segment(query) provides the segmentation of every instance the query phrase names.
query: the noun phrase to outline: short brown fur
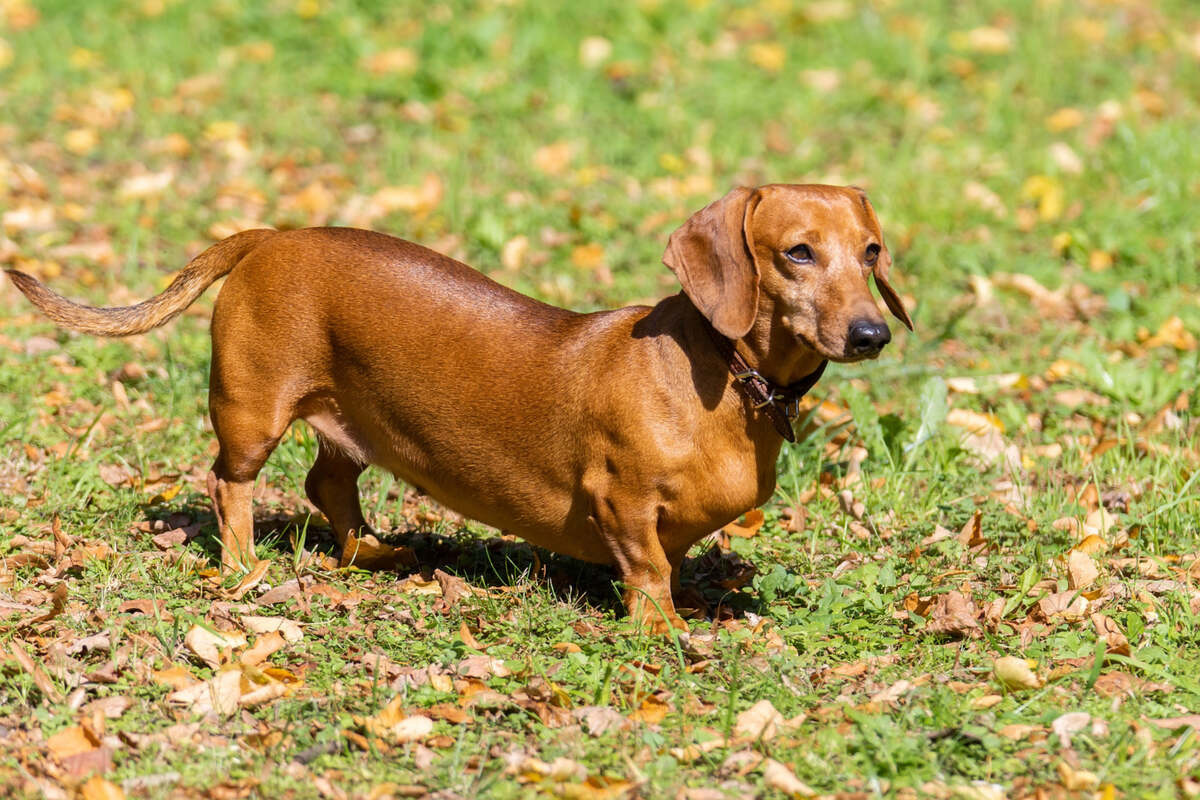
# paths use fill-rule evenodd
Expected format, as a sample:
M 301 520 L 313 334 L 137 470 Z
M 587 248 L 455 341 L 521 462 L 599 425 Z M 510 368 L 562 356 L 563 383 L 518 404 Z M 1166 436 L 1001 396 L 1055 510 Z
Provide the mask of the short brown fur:
M 747 362 L 779 386 L 810 374 L 823 360 L 852 361 L 876 355 L 888 333 L 868 286 L 872 272 L 888 307 L 911 328 L 907 313 L 886 279 L 890 262 L 874 212 L 859 189 L 814 185 L 775 185 L 734 191 L 697 213 L 672 236 L 664 259 L 686 290 L 657 304 L 586 314 L 554 308 L 505 288 L 465 265 L 412 243 L 378 233 L 342 228 L 244 232 L 218 243 L 192 261 L 163 294 L 128 309 L 98 309 L 71 303 L 20 272 L 8 272 L 14 282 L 50 319 L 67 328 L 110 337 L 140 333 L 169 321 L 219 277 L 228 275 L 213 310 L 210 411 L 220 450 L 209 478 L 227 568 L 254 562 L 251 486 L 291 421 L 305 418 L 319 433 L 319 453 L 305 483 L 309 498 L 328 519 L 349 561 L 359 538 L 372 535 L 361 513 L 356 480 L 367 464 L 378 464 L 453 509 L 559 553 L 617 567 L 629 611 L 660 629 L 683 626 L 672 600 L 684 554 L 694 542 L 772 496 L 781 437 L 765 414 L 752 408 L 713 344 L 709 325 L 734 339 Z M 864 323 L 879 334 L 868 352 L 850 342 Z M 807 241 L 812 263 L 795 263 L 788 252 Z

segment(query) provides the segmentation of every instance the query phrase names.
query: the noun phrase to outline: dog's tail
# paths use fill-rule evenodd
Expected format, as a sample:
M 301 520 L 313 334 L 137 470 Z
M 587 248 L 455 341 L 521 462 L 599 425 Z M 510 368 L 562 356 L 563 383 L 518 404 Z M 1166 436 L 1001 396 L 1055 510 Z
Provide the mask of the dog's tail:
M 276 231 L 265 229 L 255 229 L 241 232 L 218 242 L 193 259 L 175 278 L 166 290 L 154 297 L 132 306 L 111 308 L 98 308 L 75 303 L 50 290 L 32 276 L 15 270 L 6 270 L 9 277 L 21 292 L 49 318 L 59 326 L 88 334 L 112 337 L 140 334 L 166 323 L 194 302 L 213 282 L 227 274 L 248 254 L 263 241 L 275 235 Z

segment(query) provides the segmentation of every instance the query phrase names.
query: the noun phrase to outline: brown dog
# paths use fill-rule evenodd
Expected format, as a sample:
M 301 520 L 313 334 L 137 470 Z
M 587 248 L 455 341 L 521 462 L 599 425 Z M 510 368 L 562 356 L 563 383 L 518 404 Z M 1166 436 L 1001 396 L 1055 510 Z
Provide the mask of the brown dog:
M 868 287 L 871 273 L 890 311 L 911 328 L 909 316 L 887 280 L 890 260 L 873 207 L 859 189 L 812 185 L 772 185 L 753 190 L 739 188 L 698 212 L 671 236 L 664 259 L 685 290 L 654 305 L 583 314 L 555 308 L 509 290 L 459 262 L 407 241 L 358 229 L 251 230 L 223 240 L 193 260 L 163 293 L 134 307 L 101 309 L 73 304 L 21 272 L 8 272 L 18 288 L 59 326 L 108 337 L 142 333 L 171 319 L 227 273 L 213 312 L 210 411 L 220 450 L 208 480 L 227 567 L 254 563 L 251 488 L 260 469 L 293 420 L 304 419 L 319 433 L 319 453 L 306 481 L 306 493 L 332 526 L 346 559 L 368 529 L 360 508 L 356 479 L 368 464 L 378 464 L 454 510 L 559 553 L 617 567 L 629 612 L 660 629 L 684 626 L 671 601 L 681 562 L 692 543 L 770 498 L 776 486 L 776 461 L 783 439 L 793 437 L 783 406 L 812 386 L 827 360 L 850 362 L 875 356 L 891 338 Z

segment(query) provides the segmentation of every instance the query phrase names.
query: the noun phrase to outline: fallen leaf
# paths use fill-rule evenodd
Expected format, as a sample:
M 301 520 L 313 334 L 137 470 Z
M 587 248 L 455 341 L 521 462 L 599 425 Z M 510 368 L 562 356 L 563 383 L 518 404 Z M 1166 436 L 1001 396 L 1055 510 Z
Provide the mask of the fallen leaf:
M 1041 688 L 1045 683 L 1030 669 L 1036 662 L 1030 662 L 1025 659 L 1011 656 L 1006 656 L 995 660 L 993 666 L 993 673 L 998 682 L 1007 689 L 1014 691 Z
M 1091 586 L 1099 575 L 1099 571 L 1091 557 L 1087 554 L 1076 549 L 1072 549 L 1068 554 L 1067 562 L 1068 582 L 1069 588 L 1073 590 L 1081 590 Z
M 272 654 L 286 647 L 286 641 L 282 633 L 278 631 L 272 631 L 259 637 L 252 646 L 241 654 L 239 661 L 242 665 L 255 666 L 266 660 Z
M 665 718 L 671 709 L 670 705 L 653 695 L 648 695 L 642 701 L 638 708 L 628 716 L 631 721 L 655 725 L 660 724 Z
M 265 616 L 243 615 L 240 622 L 248 631 L 258 634 L 267 634 L 277 632 L 289 643 L 295 643 L 303 640 L 303 632 L 299 623 L 282 617 L 271 617 Z M 246 643 L 243 636 L 243 645 Z
M 94 775 L 85 782 L 79 789 L 83 800 L 124 800 L 125 794 L 121 787 L 106 780 L 98 775 Z
M 584 706 L 572 710 L 572 716 L 580 722 L 591 736 L 600 736 L 610 730 L 619 730 L 627 726 L 628 720 L 615 709 L 609 706 Z
M 1043 619 L 1050 621 L 1058 619 L 1067 622 L 1079 622 L 1087 615 L 1089 607 L 1089 601 L 1084 595 L 1074 590 L 1069 590 L 1048 595 L 1038 601 L 1037 610 Z
M 79 725 L 75 725 L 64 729 L 46 739 L 45 745 L 50 755 L 59 760 L 65 759 L 98 748 L 101 744 L 100 739 L 89 729 Z
M 1090 618 L 1098 636 L 1106 642 L 1106 652 L 1129 657 L 1131 651 L 1130 643 L 1118 625 L 1111 619 L 1100 613 L 1091 613 Z
M 1071 712 L 1058 716 L 1051 724 L 1051 731 L 1057 735 L 1064 748 L 1071 748 L 1073 735 L 1088 728 L 1092 720 L 1091 715 L 1086 712 Z
M 226 669 L 217 673 L 212 679 L 199 682 L 177 690 L 167 695 L 166 700 L 168 704 L 177 706 L 200 716 L 213 711 L 222 716 L 232 715 L 238 710 L 241 694 L 241 672 L 237 669 Z
M 750 538 L 757 534 L 765 522 L 764 512 L 760 509 L 752 509 L 736 522 L 731 522 L 723 528 L 724 532 L 731 536 L 743 538 Z
M 194 625 L 185 636 L 185 643 L 192 652 L 214 670 L 219 667 L 222 661 L 222 651 L 245 646 L 247 642 L 245 635 L 237 632 L 219 633 L 198 625 Z
M 958 636 L 979 636 L 981 633 L 978 621 L 979 610 L 973 602 L 958 591 L 952 590 L 935 598 L 926 615 L 928 622 L 924 629 L 926 633 Z
M 769 700 L 763 699 L 741 713 L 737 717 L 734 730 L 736 736 L 748 738 L 755 741 L 768 741 L 775 737 L 779 731 L 780 726 L 784 721 L 784 717 L 773 705 Z
M 65 699 L 53 681 L 40 665 L 36 663 L 25 649 L 16 641 L 10 641 L 9 646 L 9 652 L 24 672 L 29 675 L 46 700 L 55 704 L 61 703 Z
M 763 777 L 766 784 L 792 798 L 803 797 L 813 797 L 818 794 L 814 789 L 798 779 L 790 768 L 775 760 L 767 758 L 763 763 Z
M 1071 792 L 1092 790 L 1098 786 L 1100 780 L 1094 773 L 1083 770 L 1077 770 L 1064 761 L 1060 761 L 1057 765 L 1057 771 L 1064 788 Z
M 224 598 L 231 600 L 239 600 L 248 592 L 260 583 L 265 576 L 270 566 L 270 561 L 265 559 L 259 559 L 255 565 L 242 579 L 236 586 L 229 590 L 221 593 Z
M 533 159 L 534 166 L 543 173 L 549 176 L 557 176 L 563 174 L 569 166 L 572 155 L 572 147 L 570 143 L 565 141 L 560 141 L 537 149 L 534 154 Z

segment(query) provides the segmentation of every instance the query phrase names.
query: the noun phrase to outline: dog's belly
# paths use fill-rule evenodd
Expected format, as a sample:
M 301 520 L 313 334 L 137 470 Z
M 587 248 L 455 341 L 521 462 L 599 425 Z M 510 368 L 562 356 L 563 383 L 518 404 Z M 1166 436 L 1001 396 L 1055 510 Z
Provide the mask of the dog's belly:
M 456 452 L 453 444 L 445 443 L 440 447 L 423 445 L 402 429 L 380 423 L 379 417 L 352 419 L 331 397 L 307 402 L 304 418 L 327 443 L 337 447 L 360 463 L 378 465 L 458 513 L 558 553 L 595 563 L 612 564 L 611 552 L 588 523 L 586 505 L 577 498 L 578 488 L 554 479 L 562 470 L 541 471 L 546 465 L 526 448 L 504 448 L 509 455 L 502 464 L 480 463 L 468 453 Z

